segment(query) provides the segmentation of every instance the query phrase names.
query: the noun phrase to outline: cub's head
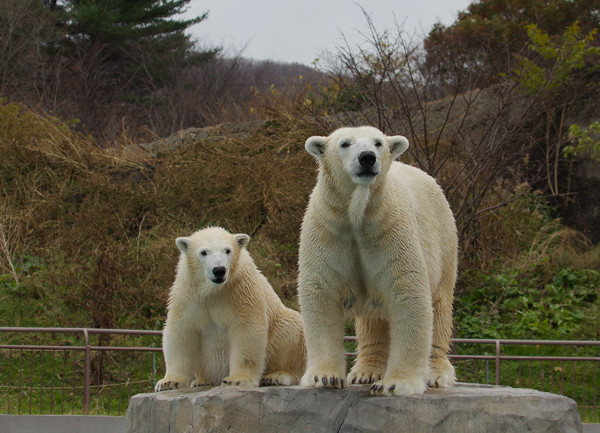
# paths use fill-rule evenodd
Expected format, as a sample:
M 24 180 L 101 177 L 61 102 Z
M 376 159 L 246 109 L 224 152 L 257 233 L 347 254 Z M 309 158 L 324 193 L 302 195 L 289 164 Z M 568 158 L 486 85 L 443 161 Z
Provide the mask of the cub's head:
M 195 272 L 197 277 L 203 275 L 210 284 L 221 285 L 225 283 L 230 276 L 230 272 L 236 261 L 241 251 L 249 242 L 249 236 L 245 234 L 232 234 L 221 228 L 217 227 L 211 227 L 199 231 L 188 237 L 177 237 L 176 244 L 181 252 L 187 259 L 191 272 Z
M 305 143 L 305 147 L 308 152 L 316 157 L 322 167 L 326 168 L 337 176 L 349 176 L 354 184 L 368 185 L 374 182 L 379 175 L 387 172 L 392 161 L 406 151 L 410 143 L 404 136 L 387 136 L 374 127 L 362 126 L 363 127 L 340 128 L 327 137 L 317 136 L 310 137 Z

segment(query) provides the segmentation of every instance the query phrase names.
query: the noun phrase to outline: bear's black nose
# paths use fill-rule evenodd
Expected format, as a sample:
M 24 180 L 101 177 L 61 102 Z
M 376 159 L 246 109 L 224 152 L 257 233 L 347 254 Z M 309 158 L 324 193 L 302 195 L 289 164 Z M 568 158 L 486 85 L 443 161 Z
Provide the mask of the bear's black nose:
M 226 268 L 223 266 L 217 266 L 212 269 L 212 273 L 213 273 L 215 277 L 219 278 L 223 278 L 225 276 L 226 272 Z
M 371 167 L 375 164 L 376 160 L 376 156 L 374 152 L 370 151 L 365 151 L 359 154 L 358 160 L 361 166 L 366 168 L 370 168 Z

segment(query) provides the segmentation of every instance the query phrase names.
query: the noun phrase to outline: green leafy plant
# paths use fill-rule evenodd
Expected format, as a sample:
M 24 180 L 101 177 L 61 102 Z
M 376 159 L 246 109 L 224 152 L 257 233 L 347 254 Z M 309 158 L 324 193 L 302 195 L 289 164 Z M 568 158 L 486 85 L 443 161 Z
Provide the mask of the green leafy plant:
M 577 124 L 571 125 L 569 129 L 569 138 L 575 143 L 572 145 L 568 145 L 563 148 L 563 153 L 565 157 L 574 156 L 585 156 L 600 161 L 600 123 L 596 121 L 586 127 L 582 127 Z
M 592 77 L 594 72 L 600 67 L 599 59 L 600 49 L 594 42 L 598 31 L 597 27 L 586 34 L 582 34 L 580 25 L 575 21 L 557 41 L 534 24 L 527 25 L 527 32 L 531 42 L 529 48 L 533 56 L 519 56 L 513 77 L 525 94 L 538 98 L 542 108 L 540 116 L 545 116 L 543 138 L 547 185 L 553 195 L 559 195 L 559 164 L 563 149 L 567 141 L 566 128 L 566 119 L 574 103 L 578 100 L 581 89 L 587 86 L 587 79 L 582 79 L 582 75 Z M 566 151 L 572 153 L 575 149 Z

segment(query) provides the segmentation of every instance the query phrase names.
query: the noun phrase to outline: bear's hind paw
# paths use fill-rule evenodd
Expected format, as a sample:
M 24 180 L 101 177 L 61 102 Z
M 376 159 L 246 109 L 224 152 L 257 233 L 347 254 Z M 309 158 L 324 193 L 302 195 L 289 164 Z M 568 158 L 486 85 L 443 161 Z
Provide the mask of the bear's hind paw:
M 373 371 L 365 371 L 357 370 L 355 371 L 353 370 L 348 374 L 347 381 L 350 384 L 370 384 L 383 378 L 383 372 Z
M 296 376 L 288 372 L 282 371 L 275 371 L 268 373 L 264 374 L 260 382 L 260 386 L 287 386 L 294 385 L 298 384 L 298 380 Z
M 200 378 L 197 378 L 193 380 L 190 385 L 191 388 L 201 387 L 212 386 L 212 384 L 208 381 L 204 379 Z
M 437 372 L 431 372 L 434 373 L 430 377 L 428 381 L 428 386 L 436 388 L 450 388 L 454 386 L 456 382 L 456 378 L 455 378 L 454 374 L 450 374 Z
M 420 378 L 417 377 L 409 379 L 405 378 L 400 379 L 396 378 L 385 378 L 374 383 L 370 390 L 371 395 L 396 396 L 419 395 L 424 393 L 426 389 L 425 381 Z
M 258 387 L 259 385 L 259 381 L 254 379 L 250 377 L 238 375 L 231 375 L 224 378 L 221 385 L 232 386 L 237 386 Z

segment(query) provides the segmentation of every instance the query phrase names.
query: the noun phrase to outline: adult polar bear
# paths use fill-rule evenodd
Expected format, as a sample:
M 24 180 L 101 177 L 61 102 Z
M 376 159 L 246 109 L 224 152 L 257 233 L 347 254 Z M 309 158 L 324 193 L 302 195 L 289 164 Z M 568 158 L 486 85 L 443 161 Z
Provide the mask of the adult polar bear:
M 268 385 L 296 385 L 304 371 L 306 354 L 300 314 L 284 306 L 266 279 L 256 267 L 246 248 L 250 236 L 244 234 L 231 234 L 219 227 L 211 227 L 196 232 L 190 237 L 177 237 L 176 244 L 181 252 L 176 278 L 170 293 L 168 314 L 163 335 L 163 347 L 166 364 L 166 375 L 156 384 L 156 391 L 178 388 L 221 384 L 249 386 Z
M 433 178 L 416 168 L 395 161 L 409 146 L 408 140 L 401 136 L 386 136 L 375 127 L 340 128 L 327 137 L 309 137 L 304 147 L 319 161 L 319 174 L 302 223 L 299 254 L 299 298 L 308 353 L 307 369 L 300 383 L 304 386 L 340 388 L 346 383 L 373 383 L 371 393 L 375 395 L 406 395 L 423 393 L 427 386 L 451 387 L 455 381 L 454 369 L 447 359 L 452 327 L 452 305 L 457 263 L 457 234 L 453 215 L 441 189 Z M 344 314 L 355 315 L 359 356 L 347 377 L 343 345 Z

